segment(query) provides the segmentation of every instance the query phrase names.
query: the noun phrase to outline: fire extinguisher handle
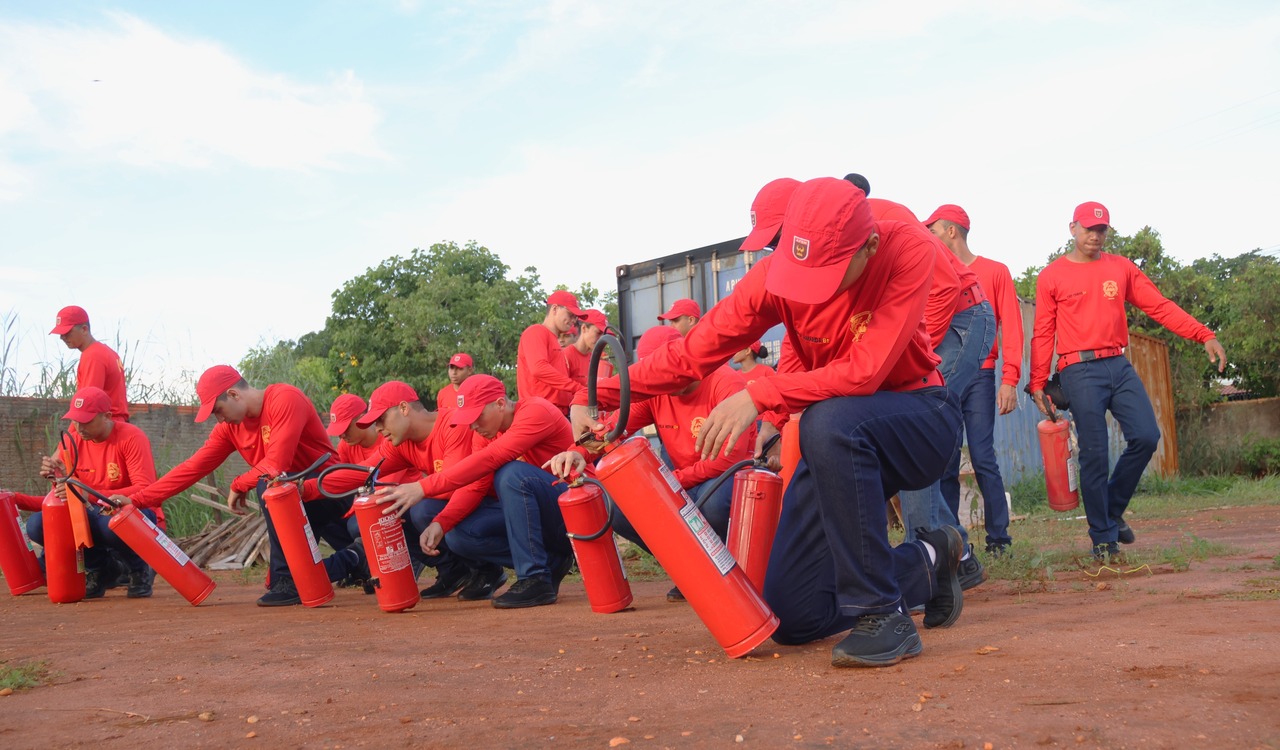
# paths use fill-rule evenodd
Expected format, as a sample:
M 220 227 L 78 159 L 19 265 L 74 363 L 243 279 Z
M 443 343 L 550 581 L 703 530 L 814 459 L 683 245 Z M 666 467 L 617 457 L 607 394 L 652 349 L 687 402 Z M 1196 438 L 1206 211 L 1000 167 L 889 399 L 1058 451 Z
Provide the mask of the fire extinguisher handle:
M 781 433 L 779 432 L 768 439 L 763 445 L 760 452 L 754 459 L 755 463 L 760 466 L 765 465 L 769 451 L 781 440 Z
M 331 458 L 332 453 L 326 452 L 319 457 L 307 468 L 291 474 L 282 474 L 275 478 L 274 482 L 279 483 L 291 482 L 305 477 L 314 471 Z M 363 469 L 366 467 L 357 467 Z
M 618 364 L 620 383 L 618 418 L 615 428 L 603 437 L 604 443 L 611 443 L 624 433 L 629 419 L 630 399 L 630 385 L 628 367 L 628 356 L 620 340 L 613 335 L 605 334 L 598 339 L 592 350 L 588 366 L 587 383 L 589 407 L 592 419 L 596 419 L 598 414 L 597 385 L 599 363 L 605 347 L 610 347 Z

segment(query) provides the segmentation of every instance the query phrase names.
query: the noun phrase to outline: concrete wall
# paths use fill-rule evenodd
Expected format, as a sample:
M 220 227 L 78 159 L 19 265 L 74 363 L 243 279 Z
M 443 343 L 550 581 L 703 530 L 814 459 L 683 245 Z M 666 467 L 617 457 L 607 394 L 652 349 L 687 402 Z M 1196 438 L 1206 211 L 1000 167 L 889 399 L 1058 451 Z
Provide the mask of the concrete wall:
M 9 397 L 0 397 L 0 488 L 43 494 L 48 488 L 48 483 L 38 476 L 39 461 L 57 442 L 61 428 L 69 424 L 60 418 L 68 408 L 68 401 Z M 130 404 L 131 422 L 141 428 L 150 438 L 158 471 L 161 475 L 174 465 L 191 455 L 205 440 L 215 424 L 213 420 L 198 424 L 194 422 L 196 407 L 147 404 Z M 215 483 L 229 481 L 230 477 L 247 470 L 247 465 L 235 454 L 215 474 Z

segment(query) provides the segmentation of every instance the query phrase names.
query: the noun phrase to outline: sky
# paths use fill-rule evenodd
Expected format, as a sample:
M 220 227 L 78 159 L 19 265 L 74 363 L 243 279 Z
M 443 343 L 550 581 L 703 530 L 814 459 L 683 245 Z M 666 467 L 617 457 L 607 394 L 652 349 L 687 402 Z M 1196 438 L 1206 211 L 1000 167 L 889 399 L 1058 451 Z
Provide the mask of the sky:
M 970 247 L 1019 273 L 1067 242 L 1072 207 L 1089 199 L 1105 203 L 1122 235 L 1152 226 L 1178 261 L 1280 247 L 1280 3 L 979 1 L 787 2 L 778 0 L 429 2 L 412 0 L 343 0 L 199 3 L 8 0 L 0 6 L 0 311 L 6 364 L 30 390 L 43 364 L 74 359 L 48 330 L 64 304 L 86 307 L 99 340 L 122 344 L 140 382 L 190 384 L 206 366 L 237 362 L 251 349 L 321 329 L 341 284 L 385 260 L 441 241 L 484 244 L 517 273 L 533 265 L 547 290 L 560 283 L 613 289 L 615 268 L 747 234 L 751 198 L 768 180 L 863 173 L 877 196 L 904 203 L 923 218 L 941 203 L 959 203 L 971 216 Z

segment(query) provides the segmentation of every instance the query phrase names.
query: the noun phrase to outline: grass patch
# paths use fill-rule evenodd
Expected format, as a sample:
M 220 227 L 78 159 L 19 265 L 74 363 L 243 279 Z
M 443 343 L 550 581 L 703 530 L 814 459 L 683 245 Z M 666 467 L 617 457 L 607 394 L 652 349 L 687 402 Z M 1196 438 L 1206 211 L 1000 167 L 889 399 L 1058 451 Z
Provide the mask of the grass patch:
M 47 664 L 43 662 L 32 662 L 14 665 L 5 662 L 0 664 L 0 689 L 8 688 L 16 691 L 37 687 L 45 683 L 50 674 Z
M 667 573 L 652 555 L 633 543 L 620 537 L 615 537 L 621 557 L 629 579 L 635 581 L 642 581 L 665 580 L 669 578 Z
M 1243 582 L 1245 586 L 1249 586 L 1252 590 L 1240 592 L 1233 592 L 1226 595 L 1227 599 L 1242 601 L 1257 601 L 1280 600 L 1280 577 L 1263 577 L 1265 578 L 1248 579 Z
M 1159 562 L 1171 565 L 1177 571 L 1184 571 L 1190 568 L 1190 562 L 1203 562 L 1211 557 L 1228 555 L 1234 552 L 1232 548 L 1226 545 L 1201 538 L 1193 534 L 1187 533 L 1176 545 L 1161 548 L 1150 553 Z

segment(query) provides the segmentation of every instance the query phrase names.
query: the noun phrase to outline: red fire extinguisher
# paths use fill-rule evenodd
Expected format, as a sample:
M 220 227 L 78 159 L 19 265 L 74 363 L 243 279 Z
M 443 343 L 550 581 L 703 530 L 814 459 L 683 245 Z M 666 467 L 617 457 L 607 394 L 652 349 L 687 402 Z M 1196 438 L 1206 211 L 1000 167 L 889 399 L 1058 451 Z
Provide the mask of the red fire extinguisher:
M 726 542 L 731 553 L 745 572 L 758 593 L 763 593 L 764 579 L 781 514 L 784 483 L 783 478 L 764 467 L 771 442 L 781 437 L 776 435 L 764 447 L 752 466 L 735 472 L 731 510 Z
M 0 490 L 0 570 L 12 595 L 17 596 L 30 591 L 45 584 L 45 579 L 24 527 L 21 521 L 13 493 Z
M 780 473 L 783 483 L 783 489 L 784 493 L 792 478 L 801 456 L 799 431 L 799 416 L 794 415 L 784 424 L 781 433 L 782 439 L 780 460 L 782 465 Z
M 1078 493 L 1075 468 L 1072 464 L 1070 445 L 1070 426 L 1067 420 L 1054 418 L 1041 421 L 1036 425 L 1044 464 L 1047 495 L 1050 508 L 1060 512 L 1074 510 L 1078 505 Z
M 51 603 L 74 603 L 83 600 L 86 593 L 86 578 L 83 557 L 83 549 L 77 544 L 72 524 L 68 499 L 57 496 L 56 491 L 51 490 L 44 500 L 42 506 L 47 593 Z
M 629 411 L 629 384 L 626 368 L 621 368 L 621 395 L 617 426 L 606 437 L 606 454 L 596 466 L 597 477 L 712 634 L 731 658 L 744 656 L 774 633 L 780 622 L 757 593 L 748 578 L 667 467 L 660 462 L 643 435 L 616 442 L 625 429 Z M 594 346 L 587 376 L 592 418 L 596 419 L 596 369 L 605 345 L 611 346 L 620 365 L 628 360 L 617 338 L 605 334 Z
M 302 604 L 308 607 L 322 606 L 334 598 L 334 591 L 323 562 L 319 547 L 305 512 L 301 495 L 293 482 L 309 474 L 325 462 L 332 454 L 325 453 L 309 468 L 291 475 L 283 474 L 270 481 L 262 497 L 270 516 Z
M 117 506 L 105 495 L 74 479 L 68 479 L 67 483 L 96 498 L 100 504 L 110 507 L 113 515 L 108 524 L 109 529 L 122 539 L 131 549 L 159 575 L 194 606 L 203 602 L 216 587 L 214 581 L 189 558 L 174 542 L 147 517 L 132 505 Z
M 421 599 L 414 573 L 402 519 L 392 514 L 385 514 L 373 497 L 375 489 L 386 484 L 377 482 L 380 460 L 377 466 L 369 467 L 352 464 L 338 464 L 330 467 L 320 474 L 318 484 L 321 493 L 328 497 L 342 497 L 324 492 L 323 481 L 326 475 L 334 470 L 355 470 L 367 472 L 368 480 L 355 500 L 352 507 L 363 543 L 370 574 L 369 586 L 373 588 L 380 608 L 385 612 L 401 612 L 413 608 Z
M 592 611 L 607 614 L 624 610 L 632 603 L 633 597 L 613 534 L 603 486 L 597 481 L 578 477 L 571 482 L 569 489 L 560 495 L 558 503 L 577 562 Z

